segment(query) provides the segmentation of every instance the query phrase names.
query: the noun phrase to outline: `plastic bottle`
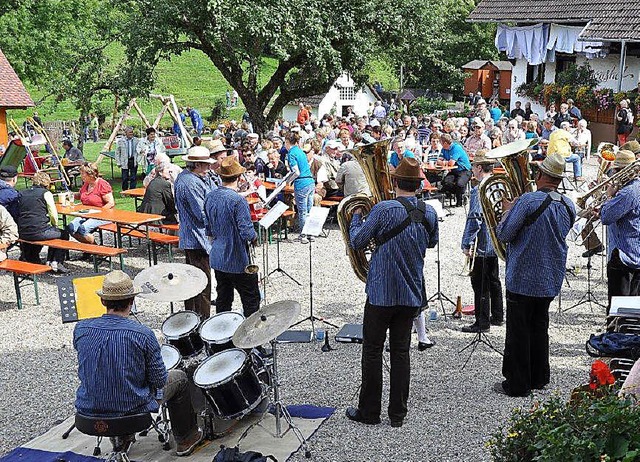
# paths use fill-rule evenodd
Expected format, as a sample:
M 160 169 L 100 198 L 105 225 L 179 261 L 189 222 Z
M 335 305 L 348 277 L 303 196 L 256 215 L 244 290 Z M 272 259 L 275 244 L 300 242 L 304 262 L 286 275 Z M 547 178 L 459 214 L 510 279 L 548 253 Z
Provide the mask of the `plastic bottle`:
M 437 313 L 434 307 L 431 307 L 429 311 L 429 319 L 430 321 L 434 321 L 437 320 Z

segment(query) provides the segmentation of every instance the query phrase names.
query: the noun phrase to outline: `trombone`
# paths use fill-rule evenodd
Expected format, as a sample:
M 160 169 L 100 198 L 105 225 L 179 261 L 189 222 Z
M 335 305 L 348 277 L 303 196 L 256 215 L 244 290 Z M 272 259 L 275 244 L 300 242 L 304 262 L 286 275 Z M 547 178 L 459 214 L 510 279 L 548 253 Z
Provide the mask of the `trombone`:
M 249 244 L 248 249 L 249 264 L 245 266 L 244 272 L 247 274 L 257 274 L 259 271 L 259 266 L 254 263 L 255 253 L 255 249 L 253 245 Z

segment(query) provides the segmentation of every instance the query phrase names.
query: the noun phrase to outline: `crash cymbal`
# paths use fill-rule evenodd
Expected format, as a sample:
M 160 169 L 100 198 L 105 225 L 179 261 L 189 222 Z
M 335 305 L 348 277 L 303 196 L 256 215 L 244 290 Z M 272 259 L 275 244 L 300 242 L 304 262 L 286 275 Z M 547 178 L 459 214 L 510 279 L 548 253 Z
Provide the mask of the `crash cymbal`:
M 170 302 L 175 302 L 187 300 L 202 292 L 206 286 L 208 281 L 205 273 L 197 267 L 188 264 L 172 263 L 163 263 L 145 269 L 138 273 L 134 279 L 134 284 L 140 287 L 143 292 L 138 296 L 143 298 L 155 301 Z
M 509 155 L 515 154 L 524 151 L 528 149 L 539 141 L 536 137 L 531 139 L 519 140 L 491 149 L 485 156 L 489 159 L 499 159 Z
M 233 336 L 232 342 L 238 348 L 253 348 L 269 342 L 288 329 L 291 324 L 296 320 L 300 313 L 300 303 L 290 300 L 284 300 L 263 307 L 243 321 L 238 328 Z

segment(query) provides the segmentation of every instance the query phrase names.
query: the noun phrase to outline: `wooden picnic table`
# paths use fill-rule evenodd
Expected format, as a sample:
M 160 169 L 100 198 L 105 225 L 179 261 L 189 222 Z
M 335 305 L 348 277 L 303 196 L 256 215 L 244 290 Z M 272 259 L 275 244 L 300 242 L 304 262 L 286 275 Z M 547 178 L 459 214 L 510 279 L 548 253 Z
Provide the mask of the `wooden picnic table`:
M 135 188 L 123 191 L 121 191 L 121 195 L 127 197 L 132 197 L 134 200 L 134 204 L 136 211 L 140 203 L 144 197 L 146 189 L 144 186 L 139 188 Z
M 267 181 L 263 181 L 263 185 L 264 185 L 266 189 L 271 191 L 276 189 L 278 185 L 275 183 Z M 286 194 L 293 194 L 294 192 L 294 187 L 291 185 L 286 185 L 282 191 Z
M 151 242 L 149 236 L 149 223 L 155 222 L 164 218 L 162 215 L 150 214 L 124 210 L 114 208 L 106 209 L 88 206 L 81 204 L 70 206 L 62 206 L 58 203 L 56 206 L 59 214 L 84 218 L 90 218 L 112 222 L 116 225 L 116 246 L 122 249 L 122 236 L 130 234 L 134 231 L 142 232 L 146 238 L 150 263 L 151 265 Z

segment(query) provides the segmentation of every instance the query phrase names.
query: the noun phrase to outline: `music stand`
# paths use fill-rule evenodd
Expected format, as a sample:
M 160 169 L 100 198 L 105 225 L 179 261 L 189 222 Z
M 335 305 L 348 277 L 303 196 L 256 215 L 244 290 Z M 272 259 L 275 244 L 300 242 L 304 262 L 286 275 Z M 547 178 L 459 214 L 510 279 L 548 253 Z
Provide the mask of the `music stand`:
M 265 229 L 265 239 L 268 240 L 268 230 L 274 223 L 280 219 L 282 215 L 288 208 L 286 204 L 280 201 L 278 201 L 263 217 L 259 222 L 260 226 Z M 279 227 L 279 232 L 276 239 L 277 261 L 277 267 L 267 274 L 265 269 L 265 278 L 267 278 L 273 274 L 278 273 L 282 274 L 290 279 L 299 286 L 302 284 L 298 281 L 282 268 L 280 264 L 280 233 L 281 229 Z
M 322 233 L 323 227 L 329 213 L 329 209 L 321 207 L 312 207 L 308 215 L 301 233 L 307 236 L 312 236 L 317 237 Z M 313 306 L 313 290 L 312 241 L 309 241 L 309 283 L 310 305 L 310 315 L 294 324 L 290 327 L 294 327 L 306 321 L 310 321 L 312 329 L 312 338 L 316 340 L 315 322 L 318 321 L 337 329 L 338 326 L 314 315 Z
M 592 257 L 590 254 L 587 260 L 587 290 L 585 294 L 580 298 L 578 302 L 571 306 L 563 310 L 564 313 L 583 304 L 588 303 L 591 310 L 593 313 L 593 308 L 592 303 L 604 308 L 607 306 L 597 300 L 592 289 L 591 278 L 592 265 L 591 263 Z
M 456 303 L 444 294 L 441 289 L 441 272 L 440 249 L 440 238 L 436 246 L 437 257 L 436 261 L 437 271 L 437 291 L 427 299 L 427 304 L 434 301 L 440 302 L 444 319 L 448 316 L 444 306 L 444 301 L 447 301 L 455 307 Z M 441 203 L 437 200 L 428 200 L 424 203 L 433 207 L 436 212 L 439 221 L 443 223 L 443 219 L 446 215 Z

